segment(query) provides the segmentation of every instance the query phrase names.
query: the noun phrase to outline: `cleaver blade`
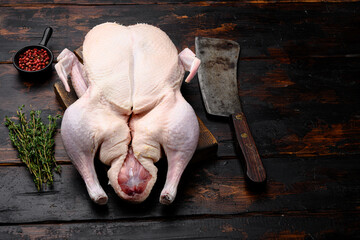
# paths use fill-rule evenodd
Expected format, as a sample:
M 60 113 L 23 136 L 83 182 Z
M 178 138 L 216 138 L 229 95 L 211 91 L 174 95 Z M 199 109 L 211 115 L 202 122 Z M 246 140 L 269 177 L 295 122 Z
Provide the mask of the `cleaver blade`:
M 240 47 L 238 43 L 234 41 L 222 39 L 200 37 L 196 37 L 195 42 L 196 56 L 201 59 L 201 64 L 198 70 L 198 75 L 199 83 L 206 110 L 209 114 L 220 116 L 228 117 L 233 113 L 241 111 L 241 106 L 238 95 L 237 80 L 237 64 L 240 51 Z
M 244 156 L 246 169 L 246 175 L 252 182 L 259 183 L 265 182 L 266 178 L 266 173 L 251 133 L 245 116 L 242 110 L 238 92 L 237 77 L 237 67 L 240 50 L 239 44 L 234 41 L 222 39 L 201 37 L 196 37 L 195 42 L 196 56 L 202 61 L 198 70 L 198 76 L 200 88 L 206 110 L 209 114 L 227 117 L 231 117 L 233 122 L 237 140 L 240 146 Z

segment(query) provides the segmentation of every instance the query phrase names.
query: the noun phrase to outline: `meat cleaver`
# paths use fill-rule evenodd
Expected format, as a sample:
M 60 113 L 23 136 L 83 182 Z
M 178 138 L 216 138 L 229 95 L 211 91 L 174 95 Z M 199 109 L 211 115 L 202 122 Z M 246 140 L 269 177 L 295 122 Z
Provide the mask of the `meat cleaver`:
M 246 165 L 246 175 L 252 182 L 259 183 L 265 182 L 266 178 L 266 173 L 253 138 L 247 123 L 245 115 L 242 111 L 241 104 L 239 99 L 237 81 L 237 64 L 240 51 L 240 47 L 238 43 L 230 40 L 212 38 L 196 37 L 195 42 L 196 56 L 201 59 L 201 64 L 198 70 L 198 77 L 201 91 L 206 110 L 209 114 L 218 116 L 231 117 L 236 134 L 237 140 L 243 153 Z

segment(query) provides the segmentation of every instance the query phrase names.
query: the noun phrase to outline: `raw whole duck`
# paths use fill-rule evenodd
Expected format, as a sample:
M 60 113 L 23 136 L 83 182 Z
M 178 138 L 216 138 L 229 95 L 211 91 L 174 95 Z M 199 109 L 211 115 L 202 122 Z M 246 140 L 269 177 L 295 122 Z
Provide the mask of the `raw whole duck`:
M 72 84 L 79 99 L 64 112 L 61 128 L 61 135 L 68 155 L 84 180 L 91 200 L 99 204 L 107 204 L 108 197 L 99 183 L 94 167 L 94 157 L 98 152 L 100 161 L 110 166 L 108 173 L 109 182 L 119 197 L 132 202 L 142 202 L 147 198 L 157 178 L 157 169 L 154 163 L 160 160 L 162 149 L 168 159 L 168 169 L 166 181 L 160 197 L 160 203 L 170 204 L 175 198 L 180 177 L 192 156 L 198 143 L 199 131 L 198 122 L 194 111 L 180 93 L 180 87 L 186 70 L 190 72 L 185 82 L 189 82 L 196 74 L 200 61 L 190 49 L 185 49 L 179 54 L 169 37 L 157 27 L 145 24 L 126 26 L 115 23 L 106 23 L 96 26 L 87 33 L 83 45 L 83 65 L 70 50 L 64 49 L 59 56 L 55 68 L 67 91 L 71 91 L 67 81 L 70 75 Z

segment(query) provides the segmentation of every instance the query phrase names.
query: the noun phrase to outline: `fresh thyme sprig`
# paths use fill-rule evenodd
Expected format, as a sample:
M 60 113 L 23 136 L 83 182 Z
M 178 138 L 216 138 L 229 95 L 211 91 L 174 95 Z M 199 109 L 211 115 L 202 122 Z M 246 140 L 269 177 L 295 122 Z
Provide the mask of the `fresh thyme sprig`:
M 11 141 L 18 151 L 19 157 L 25 164 L 33 177 L 34 182 L 38 191 L 42 190 L 44 185 L 53 185 L 53 171 L 60 173 L 61 171 L 60 167 L 56 162 L 54 154 L 54 150 L 55 142 L 54 137 L 57 126 L 57 120 L 61 118 L 61 115 L 52 116 L 48 115 L 48 124 L 44 124 L 40 116 L 42 111 L 36 110 L 38 111 L 30 110 L 30 118 L 28 119 L 23 111 L 24 105 L 22 105 L 17 112 L 17 116 L 19 120 L 17 124 L 6 116 L 5 119 L 5 124 L 9 130 L 9 136 Z

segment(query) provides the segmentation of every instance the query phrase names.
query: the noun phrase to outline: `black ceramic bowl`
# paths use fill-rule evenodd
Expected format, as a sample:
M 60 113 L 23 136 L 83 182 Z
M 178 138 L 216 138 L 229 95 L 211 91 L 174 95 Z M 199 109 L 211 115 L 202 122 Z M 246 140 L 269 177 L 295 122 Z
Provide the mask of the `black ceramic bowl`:
M 21 74 L 26 75 L 37 75 L 51 72 L 52 68 L 53 59 L 54 57 L 52 51 L 48 48 L 46 46 L 52 34 L 53 30 L 51 27 L 47 27 L 44 32 L 42 39 L 38 45 L 33 45 L 27 46 L 17 51 L 13 58 L 13 64 L 14 66 Z M 19 67 L 19 59 L 20 55 L 29 49 L 35 49 L 33 48 L 40 49 L 38 50 L 44 49 L 47 53 L 50 59 L 49 58 L 49 63 L 43 68 L 39 70 L 33 71 L 27 71 Z

